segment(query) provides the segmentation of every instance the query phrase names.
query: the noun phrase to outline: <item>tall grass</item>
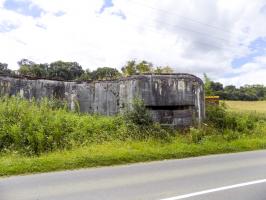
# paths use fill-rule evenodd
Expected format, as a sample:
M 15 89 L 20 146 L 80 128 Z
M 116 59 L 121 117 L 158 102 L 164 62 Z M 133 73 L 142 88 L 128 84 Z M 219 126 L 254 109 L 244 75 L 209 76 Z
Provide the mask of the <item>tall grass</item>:
M 199 129 L 191 128 L 189 134 L 192 140 L 197 143 L 203 140 L 220 140 L 221 142 L 226 141 L 231 141 L 237 139 L 244 138 L 248 136 L 266 136 L 266 113 L 248 112 L 235 112 L 228 110 L 225 104 L 221 104 L 220 106 L 214 105 L 206 105 L 206 115 L 205 124 Z
M 82 114 L 74 112 L 68 111 L 64 103 L 53 100 L 29 101 L 16 97 L 2 97 L 0 100 L 0 176 L 25 173 L 50 171 L 62 169 L 71 169 L 83 167 L 98 166 L 163 159 L 176 158 L 181 158 L 191 156 L 259 149 L 266 148 L 266 113 L 253 113 L 249 112 L 243 113 L 230 111 L 224 106 L 207 106 L 207 118 L 200 128 L 196 128 L 192 127 L 182 132 L 175 130 L 162 128 L 159 124 L 151 123 L 149 115 L 145 109 L 144 111 L 142 102 L 137 102 L 133 111 L 127 111 L 124 115 L 108 117 L 106 116 Z M 145 117 L 141 118 L 143 114 Z
M 29 101 L 16 97 L 2 97 L 0 100 L 0 151 L 17 151 L 28 154 L 39 154 L 60 149 L 69 149 L 75 146 L 85 145 L 91 143 L 100 143 L 105 141 L 135 139 L 142 139 L 163 137 L 169 133 L 162 130 L 159 125 L 154 125 L 141 128 L 134 124 L 129 127 L 125 120 L 120 116 L 110 117 L 106 116 L 82 114 L 68 111 L 66 107 L 61 105 L 59 107 L 55 105 L 53 101 L 45 99 L 38 102 L 34 100 Z
M 153 139 L 157 140 L 170 141 L 173 136 L 179 134 L 179 131 L 162 128 L 159 124 L 155 124 L 150 121 L 148 113 L 142 109 L 141 103 L 137 101 L 136 108 L 130 113 L 127 112 L 124 116 L 114 116 L 110 117 L 106 116 L 84 114 L 68 111 L 65 105 L 52 100 L 45 99 L 41 101 L 30 100 L 30 101 L 22 99 L 18 97 L 2 97 L 0 100 L 0 152 L 16 152 L 28 155 L 39 155 L 43 153 L 59 150 L 67 150 L 75 147 L 86 146 L 93 144 L 99 144 L 104 142 L 115 141 L 138 140 L 143 141 Z M 252 135 L 266 135 L 266 114 L 250 113 L 237 113 L 229 111 L 223 106 L 207 106 L 207 118 L 205 124 L 200 129 L 192 128 L 184 132 L 182 137 L 186 143 L 199 143 L 203 141 L 210 140 L 230 141 Z M 141 120 L 141 113 L 145 113 L 145 121 Z

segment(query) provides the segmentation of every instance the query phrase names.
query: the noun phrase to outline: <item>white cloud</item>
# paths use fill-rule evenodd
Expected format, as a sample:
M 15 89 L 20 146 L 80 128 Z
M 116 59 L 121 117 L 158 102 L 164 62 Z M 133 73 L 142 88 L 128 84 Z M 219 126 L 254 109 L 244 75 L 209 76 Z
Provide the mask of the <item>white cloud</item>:
M 94 0 L 89 1 L 79 0 L 56 0 L 51 1 L 43 0 L 33 0 L 31 1 L 45 11 L 40 18 L 27 17 L 17 13 L 2 8 L 3 0 L 0 0 L 0 21 L 7 20 L 11 23 L 16 24 L 18 28 L 7 33 L 0 33 L 0 61 L 9 63 L 11 68 L 17 68 L 16 63 L 20 58 L 28 58 L 38 62 L 51 62 L 59 59 L 77 61 L 85 67 L 95 68 L 101 66 L 110 66 L 120 68 L 128 59 L 146 59 L 157 65 L 171 65 L 179 72 L 187 72 L 199 75 L 205 72 L 215 79 L 220 80 L 227 84 L 231 83 L 244 84 L 248 80 L 253 80 L 254 76 L 263 77 L 266 73 L 264 69 L 265 63 L 258 61 L 248 64 L 237 70 L 232 68 L 231 62 L 234 58 L 247 55 L 250 51 L 247 46 L 258 37 L 266 36 L 266 29 L 263 25 L 265 20 L 265 14 L 259 12 L 263 6 L 264 0 L 256 0 L 252 1 L 246 0 L 189 0 L 183 1 L 167 0 L 163 1 L 153 0 L 113 0 L 114 7 L 108 8 L 101 14 L 98 13 L 104 1 Z M 111 13 L 124 12 L 126 20 Z M 65 14 L 59 17 L 54 15 L 59 11 Z M 238 74 L 237 78 L 228 76 L 228 74 Z M 255 80 L 266 84 L 261 78 Z M 259 70 L 255 71 L 253 65 L 258 66 Z M 245 44 L 240 47 L 239 43 Z
M 252 62 L 248 63 L 244 65 L 240 68 L 232 70 L 232 74 L 236 74 L 232 77 L 218 79 L 220 80 L 218 81 L 225 82 L 227 86 L 228 85 L 231 84 L 236 85 L 255 84 L 262 84 L 266 85 L 266 78 L 265 80 L 266 72 L 266 56 L 259 56 Z
M 5 1 L 6 0 L 0 0 L 0 8 L 2 8 Z

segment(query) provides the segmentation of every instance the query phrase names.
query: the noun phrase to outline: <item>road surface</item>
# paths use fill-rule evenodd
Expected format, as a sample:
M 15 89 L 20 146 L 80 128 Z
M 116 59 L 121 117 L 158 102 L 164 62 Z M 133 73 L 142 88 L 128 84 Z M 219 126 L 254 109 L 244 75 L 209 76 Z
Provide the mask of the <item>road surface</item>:
M 0 200 L 175 200 L 179 199 L 194 200 L 222 200 L 226 199 L 243 200 L 266 200 L 266 151 L 255 151 L 242 153 L 206 156 L 203 157 L 135 164 L 131 165 L 78 170 L 25 176 L 19 176 L 0 179 Z

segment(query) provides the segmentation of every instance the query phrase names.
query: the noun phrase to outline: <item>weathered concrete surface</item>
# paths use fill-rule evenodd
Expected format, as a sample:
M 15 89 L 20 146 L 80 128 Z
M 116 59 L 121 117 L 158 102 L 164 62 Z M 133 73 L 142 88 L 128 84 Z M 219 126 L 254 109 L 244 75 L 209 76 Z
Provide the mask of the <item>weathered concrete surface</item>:
M 163 124 L 168 124 L 186 127 L 194 123 L 201 122 L 205 115 L 204 89 L 202 80 L 190 74 L 172 74 L 170 75 L 145 75 L 133 76 L 120 81 L 120 102 L 126 104 L 132 101 L 132 98 L 138 96 L 143 99 L 145 104 L 151 111 L 154 120 L 159 122 Z
M 74 110 L 78 103 L 81 112 L 96 113 L 107 115 L 114 115 L 120 112 L 132 103 L 133 98 L 139 98 L 143 99 L 145 104 L 152 114 L 154 120 L 163 124 L 186 127 L 194 123 L 201 122 L 205 115 L 204 104 L 204 92 L 202 80 L 192 75 L 186 74 L 172 74 L 170 75 L 137 75 L 113 81 L 100 81 L 89 83 L 82 83 L 45 80 L 32 80 L 17 78 L 6 77 L 0 76 L 0 95 L 18 95 L 28 99 L 32 98 L 39 99 L 46 97 L 50 98 L 54 97 L 68 102 L 70 109 Z

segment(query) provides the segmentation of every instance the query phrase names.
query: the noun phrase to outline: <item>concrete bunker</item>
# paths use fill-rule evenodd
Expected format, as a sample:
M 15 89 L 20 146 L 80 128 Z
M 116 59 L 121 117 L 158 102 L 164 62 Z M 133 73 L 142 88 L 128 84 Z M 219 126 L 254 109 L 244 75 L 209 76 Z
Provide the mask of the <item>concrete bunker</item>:
M 145 105 L 150 111 L 154 121 L 166 125 L 178 127 L 187 127 L 194 124 L 199 124 L 205 116 L 204 88 L 202 80 L 193 75 L 187 74 L 146 74 L 144 75 L 136 75 L 111 81 L 99 81 L 88 83 L 65 82 L 61 81 L 45 80 L 41 79 L 35 80 L 30 80 L 23 78 L 16 78 L 0 76 L 0 95 L 19 95 L 22 97 L 30 99 L 31 98 L 40 99 L 45 97 L 62 99 L 67 101 L 70 109 L 75 109 L 75 105 L 78 103 L 81 112 L 93 113 L 97 113 L 105 115 L 114 115 L 124 110 L 126 106 L 131 104 L 134 98 L 140 98 L 144 100 Z
M 127 93 L 131 93 L 125 101 L 130 102 L 133 97 L 137 96 L 144 100 L 145 105 L 150 111 L 154 120 L 164 125 L 168 125 L 182 127 L 187 127 L 193 124 L 199 124 L 205 116 L 204 89 L 202 80 L 197 77 L 193 75 L 187 74 L 161 74 L 157 75 L 151 74 L 144 74 L 146 75 L 133 76 L 128 78 L 121 84 L 122 86 L 120 90 L 127 90 Z M 120 96 L 125 98 L 128 96 L 122 95 Z M 124 83 L 127 86 L 123 86 Z

